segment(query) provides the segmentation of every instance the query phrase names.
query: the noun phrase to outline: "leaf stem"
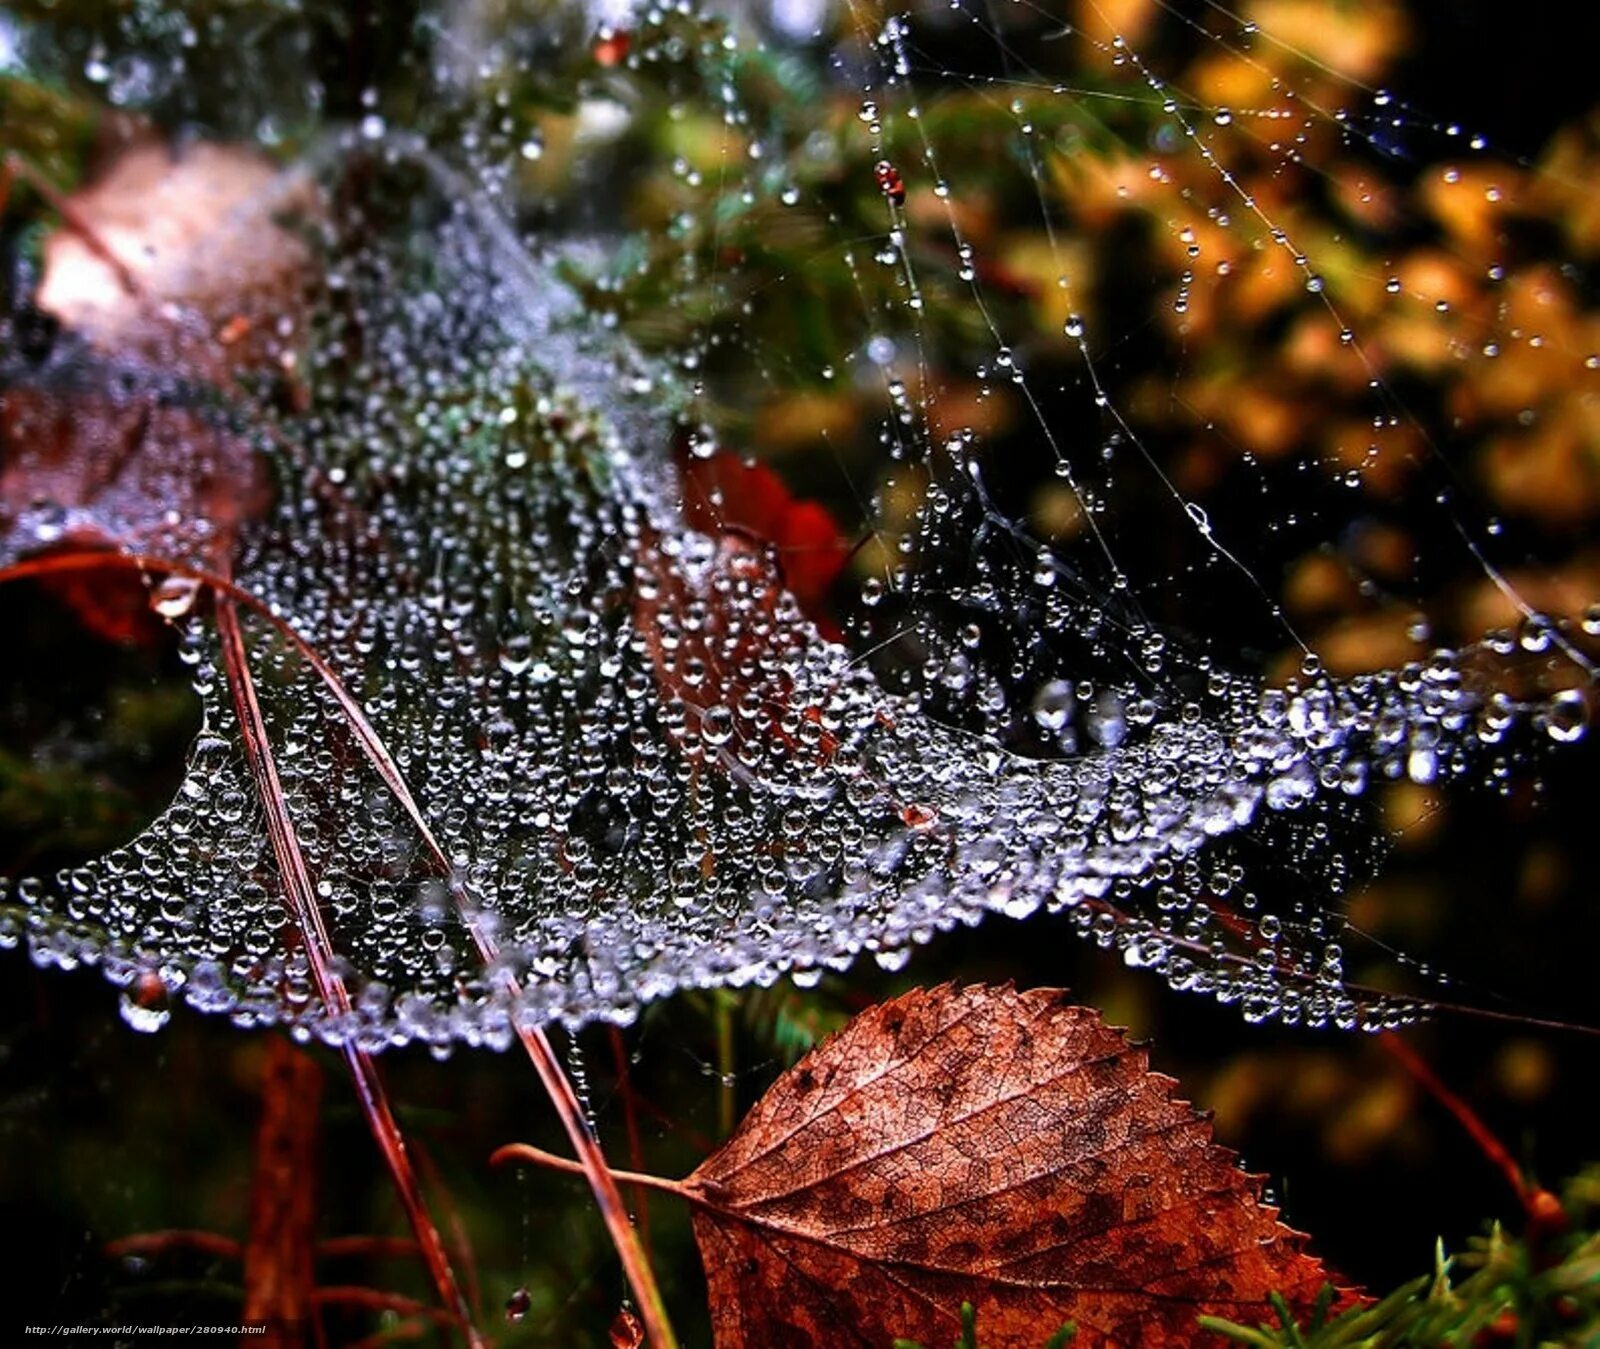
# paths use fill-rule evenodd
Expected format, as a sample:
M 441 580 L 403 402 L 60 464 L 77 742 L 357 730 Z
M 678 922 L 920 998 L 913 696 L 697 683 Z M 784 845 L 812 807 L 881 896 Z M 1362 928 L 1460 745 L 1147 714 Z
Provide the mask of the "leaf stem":
M 525 1143 L 511 1143 L 498 1148 L 489 1158 L 490 1164 L 496 1166 L 511 1162 L 525 1162 L 569 1174 L 586 1175 L 584 1167 L 578 1162 Z M 617 1181 L 654 1190 L 690 1200 L 690 1196 L 683 1182 L 647 1173 L 612 1168 L 610 1173 Z

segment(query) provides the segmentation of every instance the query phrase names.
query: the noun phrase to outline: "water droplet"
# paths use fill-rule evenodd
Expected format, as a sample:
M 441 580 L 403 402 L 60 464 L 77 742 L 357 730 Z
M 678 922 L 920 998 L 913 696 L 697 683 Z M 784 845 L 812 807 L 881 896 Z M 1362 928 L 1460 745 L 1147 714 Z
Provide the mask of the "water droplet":
M 158 974 L 151 970 L 140 972 L 132 985 L 121 994 L 119 1001 L 119 1013 L 129 1027 L 142 1033 L 153 1033 L 163 1028 L 171 1018 L 170 999 L 165 985 Z
M 151 609 L 162 617 L 171 620 L 181 620 L 191 613 L 201 590 L 201 583 L 190 578 L 178 576 L 169 576 L 155 585 L 151 592 L 149 601 Z
M 708 746 L 719 747 L 726 744 L 733 738 L 735 727 L 735 718 L 732 709 L 720 704 L 708 708 L 701 714 L 700 731 L 701 738 Z
M 1558 693 L 1551 698 L 1545 713 L 1544 722 L 1547 732 L 1552 739 L 1560 743 L 1570 743 L 1581 739 L 1586 731 L 1588 723 L 1588 709 L 1586 700 L 1582 692 L 1576 689 L 1568 689 Z

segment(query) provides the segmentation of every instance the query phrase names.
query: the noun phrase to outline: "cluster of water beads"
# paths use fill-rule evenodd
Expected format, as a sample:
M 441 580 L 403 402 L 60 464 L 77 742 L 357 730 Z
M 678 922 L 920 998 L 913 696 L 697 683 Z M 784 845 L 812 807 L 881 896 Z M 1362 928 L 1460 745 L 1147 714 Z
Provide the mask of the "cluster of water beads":
M 94 963 L 126 990 L 126 1016 L 143 1030 L 161 1023 L 168 991 L 203 1010 L 377 1048 L 399 1042 L 509 1044 L 515 1021 L 625 1021 L 646 1001 L 685 987 L 772 981 L 784 972 L 844 968 L 865 951 L 894 966 L 916 941 L 987 914 L 1073 909 L 1086 934 L 1181 986 L 1294 1022 L 1380 1025 L 1409 1014 L 1404 1002 L 1368 1003 L 1342 987 L 1338 919 L 1276 914 L 1235 879 L 1225 841 L 1264 813 L 1300 822 L 1309 860 L 1339 800 L 1388 775 L 1430 782 L 1472 772 L 1527 711 L 1504 695 L 1479 696 L 1448 657 L 1393 674 L 1265 692 L 1214 670 L 1202 696 L 1174 699 L 1157 634 L 1135 631 L 1042 555 L 1036 621 L 1144 665 L 1141 682 L 1074 681 L 1031 642 L 1037 665 L 997 680 L 971 625 L 922 616 L 926 658 L 894 694 L 806 622 L 760 546 L 682 528 L 659 370 L 654 378 L 507 238 L 485 206 L 460 195 L 429 238 L 430 270 L 449 283 L 421 289 L 394 239 L 351 258 L 319 334 L 313 410 L 277 428 L 303 455 L 280 465 L 280 505 L 252 538 L 238 580 L 328 660 L 378 730 L 452 862 L 441 876 L 304 654 L 264 620 L 249 617 L 251 658 L 287 800 L 355 1005 L 346 1017 L 323 1009 L 297 943 L 206 621 L 187 618 L 183 641 L 207 715 L 178 799 L 140 839 L 83 868 L 5 888 L 4 932 L 48 966 Z M 1027 586 L 997 562 L 970 601 L 993 611 Z M 1540 712 L 1554 739 L 1577 735 L 1583 707 L 1575 692 Z M 477 967 L 468 920 L 498 946 L 499 971 Z M 1024 722 L 1047 744 L 1035 755 L 1005 743 Z M 958 511 L 930 509 L 925 547 Z M 502 993 L 501 973 L 518 976 L 520 1000 Z M 334 507 L 309 479 L 340 485 Z
M 142 836 L 97 862 L 0 891 L 0 932 L 45 965 L 96 964 L 123 989 L 129 1022 L 153 1029 L 172 995 L 243 1025 L 281 1024 L 334 1042 L 508 1045 L 516 1022 L 628 1020 L 644 1002 L 684 988 L 811 977 L 869 954 L 893 968 L 917 942 L 987 915 L 1071 910 L 1085 935 L 1179 986 L 1240 1004 L 1249 1018 L 1376 1028 L 1413 1014 L 1415 1004 L 1360 996 L 1344 986 L 1340 923 L 1330 910 L 1350 877 L 1329 835 L 1373 781 L 1507 774 L 1529 728 L 1570 740 L 1586 723 L 1579 692 L 1534 709 L 1484 687 L 1449 653 L 1392 673 L 1268 689 L 1173 649 L 1108 589 L 996 528 L 992 547 L 973 547 L 960 522 L 988 512 L 970 475 L 942 478 L 916 525 L 920 570 L 891 588 L 921 657 L 881 678 L 806 621 L 759 543 L 686 529 L 671 457 L 676 381 L 619 343 L 462 183 L 389 146 L 362 169 L 431 204 L 374 241 L 372 219 L 336 224 L 332 287 L 310 354 L 311 409 L 293 419 L 260 409 L 279 482 L 278 505 L 247 541 L 237 580 L 325 660 L 373 724 L 450 860 L 443 875 L 305 653 L 260 616 L 245 614 L 251 662 L 287 804 L 355 1005 L 347 1015 L 323 1007 L 297 941 L 209 623 L 168 598 L 207 716 L 178 799 Z M 1242 861 L 1258 831 L 1316 876 L 1317 899 L 1282 914 Z M 495 968 L 478 964 L 474 929 L 498 949 Z

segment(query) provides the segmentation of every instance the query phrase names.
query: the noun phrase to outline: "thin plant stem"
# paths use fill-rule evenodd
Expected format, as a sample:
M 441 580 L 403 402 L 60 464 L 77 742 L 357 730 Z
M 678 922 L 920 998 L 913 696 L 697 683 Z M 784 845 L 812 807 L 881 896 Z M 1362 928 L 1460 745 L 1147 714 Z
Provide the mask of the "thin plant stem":
M 224 575 L 191 565 L 139 554 L 88 550 L 74 554 L 55 554 L 18 563 L 0 570 L 0 582 L 98 567 L 180 576 L 205 584 L 214 594 L 219 614 L 235 605 L 252 610 L 289 641 L 322 681 L 341 708 L 371 764 L 404 809 L 449 884 L 456 905 L 485 965 L 494 965 L 498 950 L 479 922 L 448 857 L 433 834 L 393 758 L 361 708 L 332 667 L 298 631 L 255 596 Z M 542 1028 L 517 1024 L 516 1031 L 576 1150 L 637 1302 L 648 1338 L 658 1349 L 678 1348 L 651 1266 L 603 1155 L 574 1092 Z M 507 972 L 501 976 L 503 990 L 513 1002 L 521 997 L 520 983 Z M 298 856 L 298 845 L 290 833 L 290 841 Z M 236 613 L 232 625 L 237 637 Z
M 724 1139 L 730 1136 L 734 1127 L 736 1111 L 735 1086 L 736 1056 L 733 1019 L 734 997 L 721 989 L 715 991 L 713 999 L 713 1015 L 716 1037 L 719 1082 L 718 1103 L 718 1120 L 719 1136 Z
M 635 1171 L 641 1171 L 643 1166 L 643 1152 L 639 1128 L 637 1105 L 631 1079 L 627 1048 L 621 1029 L 615 1026 L 609 1026 L 607 1038 L 612 1052 L 618 1087 L 622 1101 L 630 1164 Z M 649 1217 L 648 1192 L 642 1188 L 636 1188 L 633 1198 L 641 1238 L 647 1247 L 649 1243 Z
M 253 680 L 234 599 L 221 593 L 215 597 L 215 614 L 225 669 L 240 724 L 246 757 L 256 782 L 273 851 L 286 894 L 300 930 L 315 983 L 324 1006 L 337 1017 L 352 1010 L 347 988 L 332 964 L 333 951 L 307 865 L 285 799 Z M 381 1151 L 444 1307 L 457 1319 L 472 1346 L 482 1345 L 438 1230 L 430 1216 L 401 1132 L 372 1056 L 347 1040 L 341 1047 L 361 1108 Z
M 568 1174 L 585 1175 L 583 1166 L 578 1162 L 525 1143 L 511 1143 L 498 1148 L 490 1157 L 490 1165 L 501 1165 L 511 1162 L 527 1163 Z M 685 1198 L 684 1182 L 641 1172 L 612 1169 L 612 1176 L 625 1183 Z
M 1503 1176 L 1530 1217 L 1535 1217 L 1535 1190 L 1528 1183 L 1520 1166 L 1505 1147 L 1467 1102 L 1445 1084 L 1415 1050 L 1394 1032 L 1384 1032 L 1378 1037 L 1380 1045 L 1431 1095 L 1455 1118 L 1490 1162 Z

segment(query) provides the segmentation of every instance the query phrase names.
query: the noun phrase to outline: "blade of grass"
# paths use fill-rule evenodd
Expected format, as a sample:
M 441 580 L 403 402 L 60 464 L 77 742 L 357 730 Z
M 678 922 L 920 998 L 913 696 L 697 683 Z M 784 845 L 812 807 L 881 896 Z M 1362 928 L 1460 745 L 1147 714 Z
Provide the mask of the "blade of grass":
M 215 613 L 224 666 L 240 725 L 246 757 L 255 781 L 279 873 L 302 938 L 314 980 L 324 1006 L 337 1017 L 352 1010 L 347 988 L 332 966 L 333 950 L 283 791 L 248 660 L 235 602 L 229 593 L 215 595 Z M 443 1305 L 457 1319 L 471 1346 L 482 1345 L 438 1230 L 430 1216 L 400 1130 L 372 1056 L 348 1041 L 341 1048 L 365 1116 L 384 1158 Z
M 98 567 L 129 569 L 152 575 L 177 575 L 205 584 L 215 597 L 220 629 L 223 611 L 228 610 L 240 657 L 244 656 L 234 605 L 251 609 L 294 646 L 339 704 L 371 764 L 404 809 L 448 884 L 458 909 L 485 965 L 493 967 L 499 951 L 480 923 L 453 866 L 434 835 L 390 753 L 358 703 L 314 646 L 262 601 L 224 575 L 187 564 L 137 554 L 87 551 L 34 558 L 0 570 L 0 582 Z M 516 1031 L 578 1155 L 639 1306 L 649 1339 L 659 1349 L 676 1349 L 677 1343 L 647 1256 L 578 1099 L 543 1029 L 524 1025 L 514 1019 Z M 310 921 L 322 926 L 291 828 L 286 839 L 307 880 L 304 890 L 311 907 Z M 511 1001 L 520 1000 L 521 984 L 509 973 L 501 974 L 502 987 Z M 276 775 L 256 706 L 259 742 L 275 783 Z M 337 989 L 349 1004 L 341 982 Z M 382 1100 L 380 1084 L 374 1100 Z

